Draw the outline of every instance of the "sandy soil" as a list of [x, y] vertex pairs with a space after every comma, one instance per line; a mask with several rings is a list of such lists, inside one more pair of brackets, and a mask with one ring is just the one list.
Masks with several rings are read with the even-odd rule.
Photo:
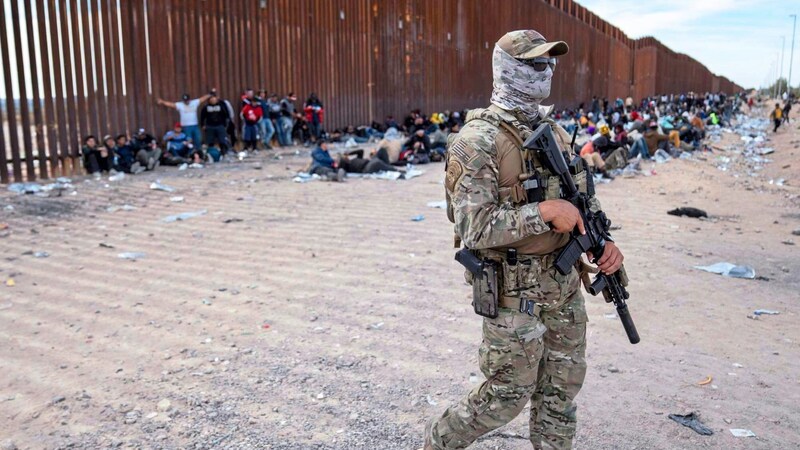
[[[21, 449], [84, 448], [412, 449], [420, 446], [423, 422], [457, 400], [482, 377], [476, 365], [481, 319], [472, 313], [460, 266], [453, 261], [452, 230], [442, 210], [425, 207], [427, 202], [443, 199], [443, 165], [428, 165], [424, 176], [407, 181], [351, 180], [345, 183], [291, 183], [291, 174], [306, 163], [306, 155], [288, 154], [278, 161], [266, 154], [243, 162], [184, 172], [168, 169], [114, 183], [78, 180], [77, 195], [54, 198], [0, 194], [0, 236], [0, 281], [13, 278], [15, 287], [0, 284], [0, 444]], [[700, 160], [676, 160], [654, 166], [655, 176], [618, 179], [597, 189], [606, 212], [622, 229], [615, 232], [632, 281], [630, 307], [643, 341], [630, 346], [618, 320], [605, 317], [614, 309], [597, 298], [588, 298], [588, 377], [579, 397], [578, 449], [783, 449], [800, 447], [800, 333], [797, 326], [800, 256], [792, 231], [800, 228], [800, 135], [796, 123], [774, 137], [773, 161], [755, 176], [717, 169], [719, 151]], [[472, 447], [476, 449], [527, 449], [525, 414]], [[748, 264], [769, 281], [732, 279], [695, 270], [691, 266], [721, 261]], [[668, 419], [667, 414], [697, 411], [715, 435], [703, 436]], [[706, 209], [715, 218], [704, 220], [668, 216], [665, 211], [682, 205]], [[205, 209], [208, 214], [181, 222], [163, 223], [164, 216]], [[157, 177], [178, 190], [173, 194], [147, 189]], [[757, 308], [779, 310], [781, 315], [747, 318]], [[751, 429], [756, 438], [734, 438], [729, 428]], [[145, 252], [138, 262], [119, 259], [119, 252]], [[741, 145], [738, 136], [727, 134], [719, 146]], [[109, 212], [108, 206], [136, 206], [136, 210]], [[783, 186], [768, 183], [777, 177], [788, 180]], [[38, 258], [29, 252], [46, 251], [50, 257]], [[185, 197], [183, 204], [169, 201], [175, 195]], [[696, 385], [708, 375], [713, 383]], [[409, 220], [424, 213], [424, 222]]]

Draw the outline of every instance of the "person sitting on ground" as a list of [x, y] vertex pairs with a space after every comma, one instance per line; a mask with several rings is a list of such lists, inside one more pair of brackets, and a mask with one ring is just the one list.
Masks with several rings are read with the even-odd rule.
[[133, 174], [139, 174], [145, 171], [146, 167], [139, 162], [134, 148], [129, 143], [127, 135], [121, 134], [116, 137], [116, 146], [115, 151], [117, 156], [115, 170]]
[[393, 128], [398, 129], [401, 127], [392, 115], [388, 115], [385, 120], [384, 125], [386, 129]]
[[312, 162], [310, 168], [309, 173], [319, 175], [323, 180], [330, 181], [344, 181], [347, 172], [342, 168], [338, 167], [337, 163], [329, 153], [328, 142], [323, 138], [319, 138], [317, 142], [317, 147], [311, 152]]
[[602, 174], [604, 178], [614, 179], [613, 178], [606, 168], [606, 164], [599, 151], [596, 150], [594, 146], [594, 141], [591, 139], [585, 143], [580, 152], [580, 156], [584, 161], [587, 167], [594, 169], [594, 171]]
[[775, 134], [782, 123], [783, 111], [779, 103], [775, 103], [775, 108], [770, 114], [770, 119], [774, 122], [774, 127], [773, 131]]
[[200, 151], [195, 146], [191, 140], [182, 130], [180, 123], [175, 123], [173, 130], [168, 131], [163, 138], [166, 143], [167, 152], [169, 155], [164, 154], [164, 161], [166, 165], [177, 165], [193, 163], [202, 163], [202, 156]]
[[413, 135], [404, 143], [402, 152], [399, 158], [400, 161], [404, 161], [415, 164], [426, 164], [430, 162], [430, 158], [431, 146], [430, 141], [425, 134], [425, 129], [421, 127], [416, 129]]
[[229, 149], [227, 134], [228, 123], [230, 122], [230, 116], [226, 105], [220, 102], [216, 95], [212, 95], [209, 99], [208, 103], [202, 108], [200, 115], [200, 123], [204, 131], [205, 141], [202, 143], [209, 147], [216, 146], [222, 155], [226, 155]]
[[84, 139], [82, 150], [83, 163], [85, 168], [89, 174], [93, 174], [96, 178], [100, 177], [102, 172], [109, 172], [113, 170], [112, 164], [113, 162], [113, 150], [111, 153], [105, 146], [98, 146], [97, 140], [95, 136], [91, 135]]
[[144, 128], [140, 128], [137, 133], [130, 142], [130, 144], [133, 148], [136, 155], [141, 164], [146, 166], [148, 170], [153, 170], [159, 166], [162, 152], [158, 147], [157, 141], [155, 137], [147, 133]]
[[418, 129], [422, 129], [427, 132], [428, 125], [427, 127], [425, 120], [422, 116], [417, 116], [419, 117], [416, 117], [412, 126], [408, 131], [409, 131], [409, 133], [413, 135]]
[[628, 145], [628, 132], [626, 132], [622, 123], [617, 123], [614, 127], [614, 141], [621, 145]]
[[399, 159], [403, 149], [404, 140], [398, 131], [394, 128], [388, 129], [383, 138], [377, 144], [377, 148], [385, 150], [388, 157], [388, 162], [393, 165], [403, 166], [406, 164]]
[[619, 142], [612, 138], [608, 125], [605, 124], [600, 126], [599, 135], [591, 141], [595, 152], [599, 153], [605, 163], [605, 170], [609, 171], [620, 168], [624, 168], [627, 163], [627, 152], [624, 148], [628, 141]]
[[705, 130], [704, 132], [705, 125], [702, 119], [699, 115], [699, 112], [691, 115], [690, 123], [698, 140], [705, 137]]
[[103, 136], [103, 146], [109, 156], [110, 169], [109, 172], [112, 176], [113, 175], [118, 173], [117, 166], [118, 155], [116, 149], [116, 142], [114, 137], [110, 135]]
[[355, 143], [359, 144], [363, 144], [369, 142], [369, 138], [364, 136], [360, 136], [356, 128], [352, 125], [348, 125], [344, 131], [341, 135], [340, 139], [342, 142], [346, 142], [352, 139]]
[[437, 127], [435, 131], [428, 136], [431, 144], [431, 160], [435, 162], [444, 160], [446, 152], [447, 140], [448, 133], [446, 132], [445, 123], [441, 122]]
[[668, 145], [669, 137], [666, 135], [660, 133], [658, 129], [658, 125], [655, 121], [651, 121], [649, 125], [649, 130], [644, 135], [644, 139], [647, 145], [647, 148], [650, 156], [654, 155], [658, 149], [666, 150]]
[[375, 173], [384, 171], [395, 172], [404, 172], [389, 163], [389, 157], [386, 149], [377, 149], [368, 160], [364, 158], [364, 150], [358, 149], [347, 153], [346, 155], [341, 155], [338, 160], [338, 167], [342, 168], [348, 173]]
[[146, 131], [144, 128], [139, 128], [136, 134], [132, 137], [131, 141], [131, 145], [138, 149], [141, 148], [146, 148], [150, 147], [152, 143], [157, 143], [156, 138], [148, 133]]

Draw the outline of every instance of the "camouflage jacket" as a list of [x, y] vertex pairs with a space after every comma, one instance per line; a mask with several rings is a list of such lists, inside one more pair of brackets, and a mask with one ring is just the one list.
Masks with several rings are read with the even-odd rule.
[[[548, 233], [551, 229], [542, 218], [537, 203], [515, 202], [501, 195], [496, 141], [501, 130], [499, 122], [509, 123], [514, 117], [495, 106], [490, 109], [479, 109], [470, 111], [465, 125], [457, 135], [449, 137], [447, 169], [445, 187], [451, 209], [448, 213], [455, 226], [455, 231], [467, 247], [474, 249], [486, 249], [509, 246], [529, 237]], [[552, 124], [562, 146], [566, 146], [570, 137], [562, 128]], [[523, 140], [530, 134], [531, 130], [517, 121], [515, 129]], [[553, 107], [540, 107], [540, 118], [552, 122], [548, 117]], [[597, 208], [600, 204], [593, 202]]]

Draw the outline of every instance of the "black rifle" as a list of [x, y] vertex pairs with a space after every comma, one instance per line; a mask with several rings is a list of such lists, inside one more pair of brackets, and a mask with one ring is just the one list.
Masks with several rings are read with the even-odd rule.
[[[524, 143], [526, 149], [536, 151], [542, 164], [561, 180], [562, 198], [573, 204], [580, 212], [586, 233], [582, 235], [577, 228], [572, 231], [569, 243], [561, 250], [555, 261], [555, 268], [563, 275], [568, 275], [583, 253], [591, 252], [594, 264], [602, 257], [607, 239], [610, 240], [609, 228], [611, 223], [602, 211], [596, 213], [590, 210], [589, 199], [594, 193], [592, 174], [587, 172], [588, 193], [580, 193], [571, 175], [577, 173], [583, 164], [583, 160], [577, 155], [567, 164], [564, 153], [560, 149], [549, 123], [542, 123]], [[614, 274], [606, 275], [601, 272], [597, 274], [588, 289], [592, 295], [602, 292], [607, 302], [613, 302], [629, 339], [632, 344], [638, 343], [640, 339], [626, 304], [629, 294], [622, 283], [621, 274], [618, 270]]]

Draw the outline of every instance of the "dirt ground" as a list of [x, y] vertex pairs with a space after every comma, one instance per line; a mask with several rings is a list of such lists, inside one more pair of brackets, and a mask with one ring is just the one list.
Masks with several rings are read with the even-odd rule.
[[[425, 205], [443, 198], [443, 165], [428, 165], [423, 176], [406, 181], [356, 179], [342, 183], [292, 183], [291, 176], [308, 161], [303, 149], [275, 160], [272, 154], [198, 170], [165, 170], [116, 182], [75, 180], [77, 194], [51, 198], [0, 193], [0, 277], [0, 443], [6, 448], [321, 449], [414, 449], [420, 447], [424, 420], [440, 413], [483, 379], [476, 364], [481, 321], [472, 311], [461, 267], [453, 260], [452, 229], [443, 211]], [[717, 168], [723, 150], [694, 159], [642, 166], [656, 175], [619, 179], [597, 187], [605, 211], [621, 229], [614, 232], [631, 278], [629, 305], [643, 342], [630, 346], [611, 306], [588, 295], [588, 376], [579, 397], [577, 449], [784, 449], [800, 447], [800, 332], [797, 327], [800, 281], [800, 256], [793, 231], [800, 229], [800, 136], [796, 122], [773, 137], [772, 161], [755, 175]], [[476, 449], [528, 449], [526, 410], [521, 417], [472, 446]], [[753, 266], [760, 280], [731, 279], [691, 268], [723, 261]], [[704, 437], [666, 417], [694, 411], [715, 434]], [[666, 210], [689, 205], [709, 211], [710, 221], [670, 216]], [[201, 210], [207, 215], [167, 224], [165, 216]], [[147, 188], [157, 178], [177, 191], [171, 194]], [[725, 134], [718, 147], [742, 146], [737, 135]], [[730, 428], [751, 429], [757, 437], [733, 437]], [[144, 252], [137, 262], [118, 258], [120, 252]], [[755, 309], [778, 310], [780, 314], [748, 318]], [[769, 182], [784, 177], [784, 186]], [[697, 385], [709, 375], [712, 383]]]

